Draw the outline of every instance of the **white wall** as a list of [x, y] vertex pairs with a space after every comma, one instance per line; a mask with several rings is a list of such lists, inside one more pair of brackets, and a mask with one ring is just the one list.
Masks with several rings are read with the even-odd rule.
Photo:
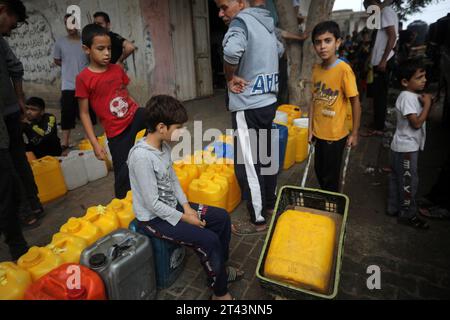
[[129, 88], [132, 95], [143, 105], [150, 95], [148, 91], [149, 85], [149, 77], [155, 66], [155, 55], [150, 33], [144, 26], [139, 0], [98, 0], [94, 1], [90, 0], [24, 0], [29, 17], [29, 25], [16, 30], [8, 41], [16, 54], [21, 60], [25, 67], [24, 85], [27, 95], [40, 95], [54, 103], [60, 98], [60, 69], [53, 64], [53, 47], [56, 39], [66, 34], [63, 18], [69, 5], [76, 4], [81, 8], [82, 27], [89, 23], [88, 17], [92, 17], [93, 12], [104, 11], [110, 15], [112, 24], [112, 31], [118, 33], [127, 39], [134, 42], [138, 48], [134, 62], [131, 55], [127, 61], [128, 73], [132, 81]]

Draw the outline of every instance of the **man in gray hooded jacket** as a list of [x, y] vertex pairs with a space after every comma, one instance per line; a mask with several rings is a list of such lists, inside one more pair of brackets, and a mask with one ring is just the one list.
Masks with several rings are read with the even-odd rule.
[[279, 76], [279, 58], [284, 52], [283, 46], [276, 38], [274, 21], [269, 11], [262, 8], [250, 8], [247, 0], [215, 0], [220, 10], [219, 15], [230, 27], [223, 41], [225, 73], [229, 92], [229, 109], [232, 113], [232, 124], [237, 136], [235, 143], [235, 171], [250, 213], [251, 224], [233, 225], [233, 233], [240, 235], [253, 234], [263, 232], [267, 229], [266, 216], [274, 207], [276, 198], [275, 193], [278, 168], [264, 171], [274, 165], [260, 160], [263, 155], [270, 157], [271, 149], [271, 130], [276, 111]]

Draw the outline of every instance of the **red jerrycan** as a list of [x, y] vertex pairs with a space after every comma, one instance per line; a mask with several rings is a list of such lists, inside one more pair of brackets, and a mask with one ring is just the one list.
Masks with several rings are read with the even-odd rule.
[[25, 300], [106, 300], [106, 293], [103, 281], [97, 273], [83, 266], [75, 264], [64, 264], [40, 279], [29, 287], [25, 294]]

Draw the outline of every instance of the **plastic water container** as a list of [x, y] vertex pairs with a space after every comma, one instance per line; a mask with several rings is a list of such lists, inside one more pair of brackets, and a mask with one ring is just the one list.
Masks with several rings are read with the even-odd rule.
[[242, 200], [242, 196], [240, 187], [236, 176], [233, 168], [232, 168], [227, 165], [214, 165], [209, 168], [207, 172], [213, 172], [220, 176], [224, 177], [228, 182], [229, 191], [228, 193], [227, 206], [226, 210], [230, 213], [234, 211], [238, 207]]
[[[135, 215], [133, 209], [132, 198], [129, 200], [131, 198], [126, 198], [123, 200], [115, 199], [107, 206], [107, 210], [114, 212], [117, 217], [119, 221], [120, 228], [128, 228], [129, 224], [135, 219]], [[132, 192], [129, 192], [131, 196], [132, 197], [131, 193]]]
[[287, 113], [288, 117], [288, 125], [292, 125], [294, 120], [295, 119], [299, 118], [303, 115], [302, 114], [300, 107], [293, 105], [282, 105], [276, 110]]
[[61, 157], [57, 158], [60, 162], [60, 163], [64, 178], [64, 180], [68, 190], [71, 191], [76, 189], [85, 185], [89, 183], [87, 172], [85, 167], [83, 158], [77, 153], [72, 153], [66, 157]]
[[276, 114], [274, 121], [275, 122], [282, 125], [288, 125], [288, 122], [289, 118], [287, 113], [282, 111], [277, 111]]
[[275, 123], [274, 122], [272, 130], [278, 130], [278, 140], [277, 140], [275, 135], [272, 135], [272, 144], [276, 146], [275, 150], [279, 150], [278, 156], [278, 160], [280, 165], [279, 168], [279, 172], [281, 171], [284, 166], [286, 151], [288, 140], [288, 129], [286, 126]]
[[56, 255], [61, 257], [65, 263], [79, 263], [81, 254], [84, 249], [88, 246], [88, 242], [84, 239], [68, 234], [62, 233], [58, 233], [53, 236], [52, 241], [47, 247], [49, 249]]
[[119, 220], [114, 210], [107, 210], [107, 208], [103, 206], [98, 206], [96, 207], [92, 207], [88, 209], [86, 215], [82, 219], [88, 221], [99, 228], [101, 230], [102, 236], [106, 236], [119, 228], [120, 226]]
[[309, 119], [305, 118], [295, 119], [293, 123], [294, 124], [293, 129], [297, 139], [296, 142], [297, 146], [296, 147], [296, 163], [300, 163], [306, 160], [308, 156], [309, 142], [308, 144], [309, 124]]
[[[103, 178], [107, 176], [108, 174], [108, 170], [105, 161], [101, 161], [97, 159], [94, 152], [92, 151], [85, 151], [81, 153], [81, 157], [83, 158], [89, 182], [92, 182]], [[72, 154], [71, 152], [70, 155]]]
[[[155, 263], [156, 281], [158, 289], [164, 289], [170, 287], [175, 282], [182, 272], [183, 270], [186, 254], [185, 247], [179, 245], [166, 240], [155, 237], [149, 236], [152, 245]], [[131, 231], [139, 233], [137, 220], [134, 220], [129, 227]]]
[[296, 156], [297, 138], [295, 134], [294, 130], [292, 130], [292, 127], [289, 127], [288, 132], [288, 141], [286, 149], [285, 159], [284, 162], [283, 169], [286, 170], [290, 169], [296, 162]]
[[53, 157], [45, 157], [38, 160], [32, 161], [31, 166], [39, 194], [38, 194], [40, 201], [44, 204], [61, 197], [67, 193], [67, 188], [64, 179], [59, 160]]
[[325, 294], [329, 291], [335, 246], [336, 225], [332, 218], [306, 212], [295, 211], [291, 210], [282, 214], [277, 223], [269, 248], [264, 268], [264, 273], [266, 277], [276, 280], [280, 282], [289, 284], [295, 287], [299, 287]]
[[94, 150], [93, 149], [93, 147], [88, 139], [85, 139], [81, 141], [80, 142], [78, 145], [78, 149], [84, 151]]
[[[64, 264], [40, 279], [29, 287], [25, 294], [25, 300], [106, 300], [106, 291], [102, 280], [98, 274], [86, 267], [76, 264]], [[80, 281], [79, 286], [74, 286], [69, 288], [68, 283], [72, 283], [70, 277], [74, 277], [76, 274]]]
[[18, 260], [18, 266], [23, 269], [27, 270], [30, 274], [33, 282], [37, 281], [40, 278], [64, 263], [63, 259], [59, 256], [54, 254], [53, 251], [47, 248], [35, 247], [31, 247], [29, 251]]
[[186, 164], [185, 163], [186, 160], [182, 160], [178, 161], [175, 161], [173, 166], [175, 173], [177, 176], [179, 180], [183, 190], [187, 195], [189, 188], [189, 187], [193, 180], [198, 178], [200, 174], [200, 168], [204, 165]]
[[81, 259], [81, 264], [91, 269], [100, 275], [106, 287], [107, 295], [110, 300], [153, 300], [156, 296], [156, 282], [154, 266], [153, 252], [150, 240], [144, 236], [125, 229], [120, 229], [101, 239], [83, 252]]
[[[200, 177], [200, 180], [208, 180], [213, 182], [221, 187], [224, 192], [225, 201], [225, 205], [223, 207], [219, 207], [221, 208], [228, 211], [229, 205], [229, 183], [227, 178], [218, 174], [214, 172], [205, 172], [207, 173], [203, 173]], [[202, 202], [200, 203], [204, 204], [206, 203]], [[195, 201], [192, 202], [196, 203]]]
[[87, 241], [88, 245], [90, 245], [97, 241], [102, 236], [102, 232], [99, 227], [84, 219], [78, 218], [70, 218], [66, 224], [61, 227], [60, 232], [79, 237]]
[[136, 136], [135, 143], [136, 143], [143, 138], [144, 138], [146, 131], [146, 129], [145, 129], [143, 130], [142, 130], [139, 132], [138, 133]]
[[31, 276], [29, 272], [25, 270], [20, 268], [15, 264], [11, 262], [4, 262], [0, 264], [0, 300], [23, 300], [24, 298], [25, 292], [32, 282]]
[[220, 185], [211, 180], [199, 179], [195, 179], [189, 187], [188, 196], [189, 201], [194, 203], [201, 204], [221, 208], [227, 208], [227, 190]]

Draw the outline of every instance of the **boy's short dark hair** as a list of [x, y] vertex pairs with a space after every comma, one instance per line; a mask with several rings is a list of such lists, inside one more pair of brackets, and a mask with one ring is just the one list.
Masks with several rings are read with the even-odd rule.
[[110, 23], [110, 18], [108, 14], [104, 12], [100, 11], [99, 11], [95, 13], [94, 12], [93, 18], [94, 16], [94, 19], [98, 17], [102, 17], [105, 21], [106, 23]]
[[333, 34], [337, 40], [341, 38], [341, 34], [339, 25], [336, 22], [332, 21], [325, 21], [316, 25], [312, 33], [312, 40], [314, 44], [315, 38], [327, 32], [329, 32]]
[[145, 116], [147, 127], [150, 133], [154, 133], [158, 124], [162, 123], [169, 127], [176, 124], [183, 124], [188, 121], [188, 117], [187, 112], [185, 108], [181, 102], [175, 98], [167, 95], [158, 95], [151, 98], [147, 103], [145, 109]]
[[398, 74], [397, 73], [398, 81], [400, 82], [404, 79], [408, 81], [411, 80], [411, 79], [418, 70], [425, 70], [425, 68], [424, 64], [422, 60], [417, 58], [411, 58], [413, 59], [408, 59], [401, 63], [399, 67]]
[[100, 26], [96, 24], [92, 23], [85, 26], [82, 31], [82, 44], [89, 48], [91, 47], [93, 43], [93, 39], [97, 36], [108, 36], [109, 38], [109, 33], [107, 29]]
[[45, 102], [42, 98], [36, 97], [31, 97], [26, 101], [26, 105], [34, 106], [40, 108], [41, 110], [45, 110], [46, 104], [45, 106]]
[[27, 16], [26, 12], [26, 8], [22, 1], [20, 0], [0, 0], [0, 4], [6, 6], [8, 14], [11, 14], [17, 16], [17, 22], [20, 23], [27, 23], [28, 16]]

